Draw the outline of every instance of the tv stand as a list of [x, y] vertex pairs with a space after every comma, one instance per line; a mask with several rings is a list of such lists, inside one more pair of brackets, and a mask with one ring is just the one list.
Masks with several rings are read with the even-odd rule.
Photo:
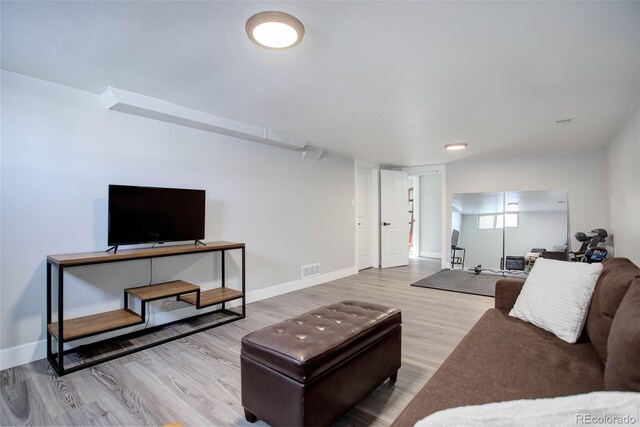
[[[46, 274], [47, 294], [47, 358], [59, 376], [113, 359], [244, 318], [246, 305], [245, 286], [245, 243], [221, 242], [167, 246], [117, 251], [117, 246], [101, 252], [55, 255], [47, 256]], [[197, 285], [180, 280], [141, 286], [123, 288], [122, 308], [74, 318], [64, 318], [65, 270], [83, 266], [193, 254], [220, 252], [220, 264], [221, 286], [213, 289], [202, 289]], [[149, 302], [173, 297], [192, 306], [192, 315], [171, 322], [137, 330], [84, 345], [80, 344], [65, 350], [65, 344], [78, 340], [133, 326], [141, 326], [148, 322], [149, 314], [146, 306]], [[227, 286], [225, 267], [225, 253], [232, 250], [241, 250], [240, 290]], [[144, 339], [139, 341], [139, 345], [131, 346], [115, 343], [116, 350], [103, 353], [97, 348], [106, 344], [113, 345], [115, 340], [131, 340], [144, 335]], [[164, 328], [173, 323], [192, 325], [194, 329], [181, 328], [173, 329], [171, 334], [150, 334], [150, 332]], [[73, 356], [65, 362], [65, 354], [81, 352], [88, 349], [88, 360]], [[225, 307], [225, 302], [241, 300], [241, 304], [236, 307]], [[128, 304], [130, 298], [139, 300], [139, 305]], [[199, 310], [212, 306], [219, 306], [203, 312]], [[134, 306], [140, 307], [139, 313], [134, 310]], [[52, 281], [58, 285], [55, 292]], [[54, 271], [58, 281], [53, 281]], [[54, 302], [57, 312], [54, 316]]]
[[195, 241], [194, 245], [197, 246], [199, 245], [197, 244], [201, 244], [202, 246], [206, 246], [208, 245], [200, 240], [195, 240]]
[[106, 250], [106, 252], [109, 252], [113, 250], [114, 252], [114, 254], [116, 254], [118, 249], [118, 245], [115, 245], [111, 247]]

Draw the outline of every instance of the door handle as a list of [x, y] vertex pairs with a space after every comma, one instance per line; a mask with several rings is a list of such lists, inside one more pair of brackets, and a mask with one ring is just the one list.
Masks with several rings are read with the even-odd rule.
[[382, 225], [384, 226], [388, 226], [392, 224], [391, 223], [385, 222], [384, 221]]

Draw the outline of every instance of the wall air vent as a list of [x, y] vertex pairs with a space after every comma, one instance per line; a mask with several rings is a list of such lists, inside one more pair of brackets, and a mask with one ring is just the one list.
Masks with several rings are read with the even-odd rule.
[[304, 280], [306, 278], [320, 275], [320, 265], [318, 262], [317, 264], [313, 264], [304, 266], [301, 267], [301, 271], [302, 277]]
[[563, 119], [558, 119], [553, 122], [557, 125], [568, 125], [573, 123], [573, 119], [571, 118], [561, 118]]

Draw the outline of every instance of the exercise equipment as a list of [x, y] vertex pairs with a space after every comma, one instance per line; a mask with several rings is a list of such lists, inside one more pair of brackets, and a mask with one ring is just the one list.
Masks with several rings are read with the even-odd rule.
[[606, 239], [608, 236], [607, 230], [600, 228], [591, 230], [589, 233], [579, 232], [575, 234], [576, 239], [581, 242], [581, 246], [579, 250], [570, 252], [570, 261], [579, 262], [585, 262], [589, 263], [596, 262], [602, 262], [606, 257], [608, 253], [606, 246]]
[[514, 276], [519, 278], [526, 277], [527, 273], [523, 271], [513, 270], [509, 270], [495, 269], [482, 267], [482, 265], [476, 265], [478, 266], [468, 268], [466, 273], [478, 275], [483, 274], [493, 275], [505, 277], [510, 276]]

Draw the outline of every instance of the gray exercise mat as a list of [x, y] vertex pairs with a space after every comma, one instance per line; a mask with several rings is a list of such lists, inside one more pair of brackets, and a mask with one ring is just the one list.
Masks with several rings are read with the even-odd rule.
[[512, 276], [505, 277], [498, 275], [482, 274], [478, 275], [461, 271], [453, 271], [445, 268], [444, 270], [413, 283], [411, 286], [415, 286], [456, 292], [495, 297], [495, 284], [498, 280], [502, 279], [523, 280]]

